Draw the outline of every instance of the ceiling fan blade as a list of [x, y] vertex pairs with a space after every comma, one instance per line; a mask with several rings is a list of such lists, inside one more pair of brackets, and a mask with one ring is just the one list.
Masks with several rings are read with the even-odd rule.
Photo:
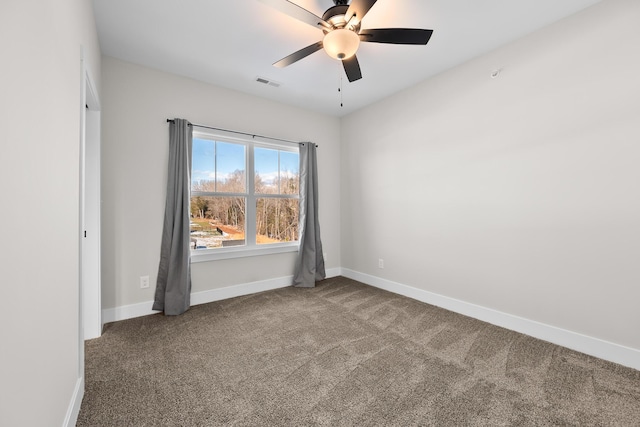
[[330, 25], [320, 17], [290, 1], [286, 0], [258, 0], [263, 3], [276, 9], [300, 21], [308, 24], [317, 28], [324, 27], [330, 30]]
[[273, 64], [275, 67], [282, 68], [292, 64], [312, 54], [319, 50], [323, 48], [323, 42], [319, 41], [300, 50], [280, 60]]
[[358, 60], [354, 54], [352, 57], [342, 60], [343, 66], [349, 82], [353, 82], [362, 78], [362, 76]]
[[418, 45], [426, 45], [431, 37], [433, 30], [421, 29], [397, 28], [386, 28], [382, 29], [371, 29], [361, 30], [359, 34], [360, 40], [364, 42], [388, 43], [395, 44]]
[[345, 19], [348, 23], [353, 17], [355, 14], [355, 20], [354, 24], [362, 20], [367, 13], [376, 2], [378, 0], [353, 0], [350, 5], [345, 15]]

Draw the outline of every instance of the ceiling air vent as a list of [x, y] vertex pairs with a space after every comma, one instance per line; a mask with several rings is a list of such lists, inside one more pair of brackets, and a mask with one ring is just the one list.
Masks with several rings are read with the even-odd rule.
[[259, 77], [256, 77], [256, 82], [274, 87], [280, 87], [281, 85], [282, 84], [262, 77], [257, 76]]

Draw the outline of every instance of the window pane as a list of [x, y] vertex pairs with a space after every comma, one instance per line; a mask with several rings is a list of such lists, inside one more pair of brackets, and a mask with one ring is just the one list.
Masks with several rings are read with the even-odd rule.
[[285, 151], [256, 147], [255, 150], [255, 192], [258, 194], [298, 194], [299, 188], [299, 154], [296, 152]]
[[280, 151], [280, 186], [282, 194], [299, 194], [299, 152]]
[[289, 151], [280, 151], [280, 192], [283, 194], [298, 194], [300, 185], [300, 154]]
[[241, 245], [245, 245], [245, 225], [246, 197], [207, 197], [193, 196], [191, 200], [190, 236], [191, 236], [191, 249], [206, 249]]
[[257, 232], [256, 241], [257, 244], [262, 244], [298, 241], [298, 212], [299, 206], [298, 199], [266, 198], [259, 198], [256, 202], [256, 228]]
[[245, 146], [240, 144], [236, 144], [220, 142], [216, 142], [217, 160], [216, 164], [217, 168], [216, 175], [217, 187], [216, 192], [229, 192], [242, 193], [246, 192], [246, 165]]
[[210, 140], [200, 139], [194, 138], [192, 148], [192, 162], [191, 185], [192, 191], [215, 191], [215, 142]]
[[260, 194], [276, 194], [279, 192], [278, 185], [278, 150], [256, 147], [254, 151], [255, 171], [255, 193]]

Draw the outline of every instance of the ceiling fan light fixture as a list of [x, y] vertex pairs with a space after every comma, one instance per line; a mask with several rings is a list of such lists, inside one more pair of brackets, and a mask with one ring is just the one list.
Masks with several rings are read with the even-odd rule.
[[329, 32], [324, 36], [323, 43], [323, 47], [326, 53], [332, 58], [340, 60], [348, 59], [354, 55], [358, 49], [360, 43], [360, 39], [357, 33], [349, 29], [339, 28]]

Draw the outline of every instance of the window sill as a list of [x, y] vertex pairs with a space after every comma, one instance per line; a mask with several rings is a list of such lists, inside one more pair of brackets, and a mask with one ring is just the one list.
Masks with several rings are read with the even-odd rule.
[[283, 244], [270, 245], [267, 247], [253, 247], [249, 248], [245, 247], [236, 247], [217, 249], [205, 249], [193, 251], [191, 253], [191, 263], [195, 263], [229, 259], [249, 257], [282, 253], [293, 252], [297, 252], [299, 248], [299, 243], [287, 243]]

